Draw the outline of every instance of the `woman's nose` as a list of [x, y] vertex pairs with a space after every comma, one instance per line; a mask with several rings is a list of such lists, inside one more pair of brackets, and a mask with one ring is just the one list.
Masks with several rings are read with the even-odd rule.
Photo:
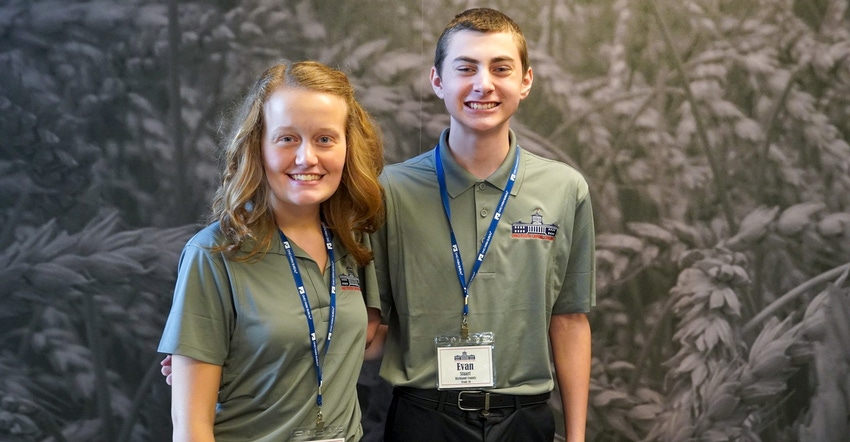
[[317, 163], [317, 159], [311, 141], [304, 141], [298, 148], [296, 152], [296, 164], [300, 166], [311, 166]]

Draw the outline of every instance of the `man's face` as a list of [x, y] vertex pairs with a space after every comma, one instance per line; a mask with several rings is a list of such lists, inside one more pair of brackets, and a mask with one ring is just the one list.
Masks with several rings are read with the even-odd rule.
[[516, 111], [520, 101], [526, 97], [530, 91], [533, 78], [531, 70], [523, 71], [518, 48], [512, 34], [505, 32], [483, 33], [465, 30], [454, 33], [449, 42], [440, 74], [432, 67], [431, 76], [431, 84], [436, 94], [444, 101], [452, 120], [451, 128], [464, 131], [481, 132], [488, 132], [505, 128], [510, 118]]

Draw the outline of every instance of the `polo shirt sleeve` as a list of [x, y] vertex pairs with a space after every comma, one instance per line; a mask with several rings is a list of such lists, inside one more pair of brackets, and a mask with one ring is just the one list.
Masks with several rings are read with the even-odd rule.
[[562, 288], [553, 309], [554, 314], [589, 312], [596, 302], [596, 291], [595, 276], [596, 272], [595, 253], [595, 234], [591, 201], [588, 186], [584, 179], [579, 179], [577, 183], [573, 197], [575, 199], [571, 236]]
[[[381, 302], [376, 270], [375, 261], [374, 259], [360, 269], [361, 290], [364, 298], [365, 306], [372, 308], [381, 309]], [[371, 246], [371, 235], [363, 235], [363, 244], [375, 253]]]
[[178, 268], [178, 275], [171, 308], [158, 349], [160, 353], [184, 355], [200, 361], [217, 365], [223, 365], [229, 351], [229, 327], [234, 317], [230, 283], [223, 257], [220, 253], [213, 254], [207, 248], [189, 242], [183, 250]]
[[393, 204], [393, 191], [385, 168], [384, 174], [381, 175], [381, 183], [384, 188], [385, 221], [376, 232], [370, 235], [371, 245], [374, 256], [373, 265], [374, 263], [376, 281], [379, 292], [380, 306], [382, 317], [382, 323], [387, 324], [393, 304], [391, 273], [391, 267], [388, 259], [389, 237], [388, 231], [394, 226], [395, 220], [395, 214]]

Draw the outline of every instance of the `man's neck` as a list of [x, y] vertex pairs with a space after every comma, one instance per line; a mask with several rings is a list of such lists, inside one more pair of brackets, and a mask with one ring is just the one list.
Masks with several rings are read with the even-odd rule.
[[448, 138], [449, 149], [456, 162], [464, 169], [477, 178], [485, 179], [494, 173], [504, 161], [510, 149], [509, 132], [506, 127], [505, 129], [486, 134], [465, 132], [456, 130], [450, 130]]

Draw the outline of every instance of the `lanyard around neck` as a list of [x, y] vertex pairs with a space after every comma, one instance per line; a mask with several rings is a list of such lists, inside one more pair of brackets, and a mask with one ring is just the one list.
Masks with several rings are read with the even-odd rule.
[[461, 337], [468, 338], [468, 326], [467, 319], [469, 311], [468, 299], [469, 293], [469, 287], [472, 281], [477, 274], [488, 250], [509, 196], [516, 179], [520, 155], [520, 147], [516, 146], [516, 152], [513, 166], [510, 175], [503, 191], [498, 205], [489, 226], [468, 279], [464, 276], [464, 269], [455, 233], [451, 223], [451, 213], [448, 193], [445, 181], [445, 174], [441, 159], [440, 146], [437, 145], [435, 162], [441, 198], [445, 214], [449, 224], [450, 236], [455, 264], [455, 270], [463, 292], [463, 316], [461, 330]]
[[[289, 241], [281, 230], [280, 235], [298, 292], [300, 296], [309, 329], [314, 366], [317, 378], [317, 384], [318, 390], [316, 403], [319, 408], [319, 419], [321, 419], [322, 395], [323, 376], [318, 347], [316, 331], [310, 304], [292, 247]], [[323, 223], [322, 231], [330, 265], [330, 306], [328, 332], [323, 356], [326, 356], [329, 348], [335, 323], [336, 309], [336, 279], [335, 264], [331, 234]]]

